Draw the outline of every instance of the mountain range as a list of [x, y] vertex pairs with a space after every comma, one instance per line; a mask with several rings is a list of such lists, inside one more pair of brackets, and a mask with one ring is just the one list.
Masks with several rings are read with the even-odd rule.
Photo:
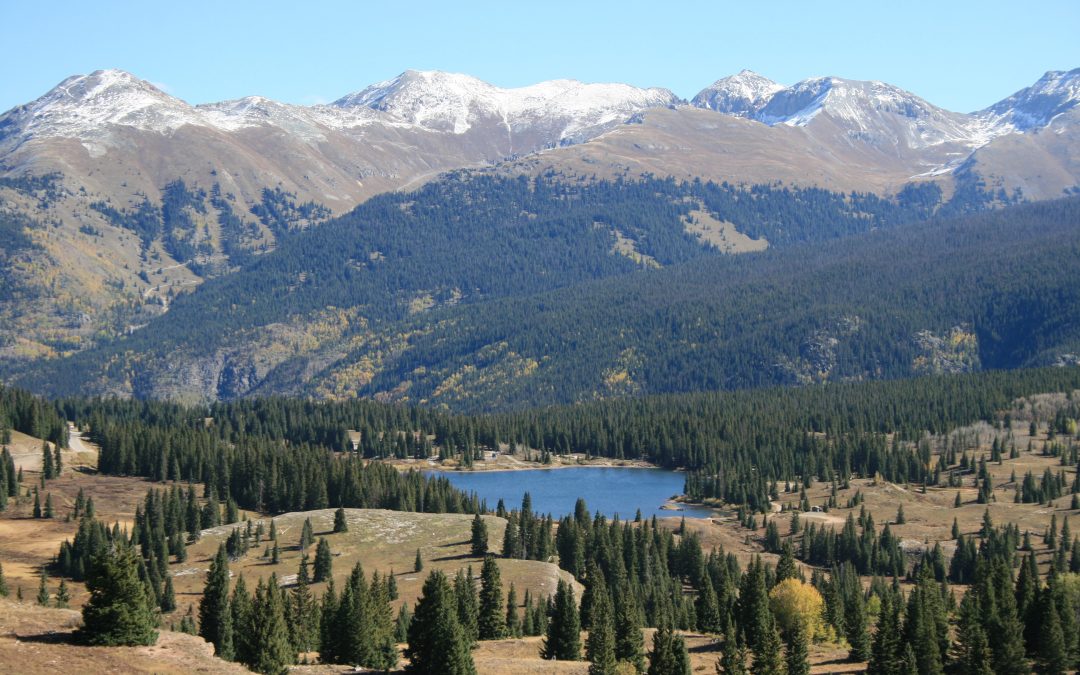
[[[872, 195], [897, 207], [891, 216], [879, 211], [880, 222], [915, 212], [913, 199], [931, 202], [917, 218], [1072, 194], [1080, 183], [1078, 153], [1079, 70], [1049, 72], [1036, 83], [979, 112], [952, 113], [889, 84], [823, 77], [785, 86], [748, 71], [718, 80], [687, 102], [665, 89], [559, 80], [513, 89], [499, 88], [466, 75], [411, 71], [322, 105], [298, 106], [256, 97], [193, 106], [124, 71], [108, 70], [69, 78], [38, 99], [0, 115], [0, 229], [7, 235], [0, 247], [0, 365], [18, 371], [25, 363], [75, 354], [154, 324], [187, 291], [258, 264], [263, 256], [382, 193], [417, 189], [454, 171], [568, 184], [662, 178], [723, 182], [747, 190], [760, 184]], [[702, 208], [676, 212], [670, 227], [709, 251], [738, 252], [817, 236], [810, 230], [768, 228], [741, 212], [728, 218], [698, 202]], [[659, 267], [689, 261], [690, 253], [665, 255], [651, 247], [644, 230], [614, 223], [601, 227], [611, 241], [598, 249], [640, 265]], [[450, 286], [417, 291], [408, 301], [439, 304], [469, 289]], [[200, 396], [216, 395], [216, 387], [197, 387]], [[395, 208], [409, 209], [409, 200], [402, 197]], [[373, 245], [369, 255], [386, 254]]]

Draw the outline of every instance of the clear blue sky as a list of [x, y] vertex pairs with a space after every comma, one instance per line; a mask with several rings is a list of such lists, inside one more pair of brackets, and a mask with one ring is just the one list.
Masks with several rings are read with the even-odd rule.
[[194, 104], [256, 94], [294, 103], [326, 102], [411, 68], [465, 72], [501, 86], [520, 86], [551, 78], [625, 82], [641, 86], [664, 86], [687, 99], [718, 78], [748, 67], [786, 85], [817, 74], [889, 81], [948, 109], [966, 112], [982, 108], [1035, 81], [1045, 71], [1080, 67], [1080, 0], [956, 2], [952, 1], [842, 2], [813, 1], [731, 2], [548, 0], [369, 2], [231, 2], [227, 0], [164, 3], [108, 1], [0, 0], [4, 55], [0, 63], [0, 112], [38, 97], [68, 75], [104, 68], [123, 68]]

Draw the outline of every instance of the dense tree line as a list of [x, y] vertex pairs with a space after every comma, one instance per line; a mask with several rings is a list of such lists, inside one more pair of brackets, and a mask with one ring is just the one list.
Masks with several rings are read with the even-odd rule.
[[67, 447], [68, 439], [68, 429], [66, 420], [54, 406], [39, 397], [35, 396], [24, 390], [0, 385], [0, 444], [10, 443], [10, 434], [12, 430], [49, 441], [62, 447]]
[[[396, 457], [477, 458], [481, 452], [515, 446], [536, 454], [580, 452], [592, 456], [650, 460], [664, 467], [688, 469], [684, 492], [693, 499], [715, 498], [761, 511], [790, 482], [813, 480], [846, 482], [851, 476], [881, 476], [889, 481], [937, 484], [950, 460], [928, 469], [928, 447], [918, 441], [926, 431], [937, 435], [982, 419], [998, 426], [1015, 398], [1048, 391], [1072, 391], [1080, 386], [1080, 368], [1048, 368], [900, 380], [625, 399], [501, 415], [465, 417], [427, 409], [358, 401], [319, 403], [278, 398], [245, 400], [206, 407], [112, 399], [70, 399], [50, 405], [25, 394], [15, 395], [29, 420], [44, 420], [65, 434], [64, 417], [76, 420], [101, 447], [99, 466], [106, 473], [206, 483], [219, 502], [231, 499], [242, 507], [277, 512], [337, 506], [474, 513], [483, 506], [452, 489], [446, 480], [401, 473], [361, 458]], [[1030, 486], [1031, 497], [1062, 493], [1065, 487], [1056, 475]], [[1075, 431], [1075, 419], [1060, 412], [1052, 427]], [[348, 430], [359, 430], [361, 436], [355, 451]], [[970, 460], [964, 453], [959, 468]]]

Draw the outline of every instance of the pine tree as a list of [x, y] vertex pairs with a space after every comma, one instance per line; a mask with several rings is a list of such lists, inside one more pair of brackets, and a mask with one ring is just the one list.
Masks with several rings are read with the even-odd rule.
[[899, 672], [900, 663], [902, 658], [902, 644], [900, 638], [900, 599], [893, 592], [886, 592], [882, 597], [881, 608], [879, 619], [872, 645], [871, 656], [868, 672], [889, 675]]
[[760, 642], [766, 637], [766, 633], [772, 629], [772, 617], [769, 607], [768, 591], [766, 585], [764, 566], [759, 556], [755, 556], [742, 578], [738, 602], [739, 616], [739, 624], [745, 632], [748, 648], [756, 654], [759, 650]]
[[234, 587], [229, 604], [230, 617], [233, 630], [233, 642], [234, 656], [237, 661], [247, 664], [253, 663], [255, 658], [254, 653], [258, 647], [253, 643], [254, 633], [253, 623], [254, 619], [253, 599], [247, 589], [244, 577], [240, 574]]
[[276, 574], [272, 574], [267, 584], [260, 580], [257, 586], [253, 605], [252, 644], [256, 646], [250, 666], [260, 673], [274, 674], [287, 672], [287, 666], [295, 661], [295, 655], [289, 637], [281, 591], [278, 585]]
[[333, 529], [333, 533], [343, 533], [348, 531], [348, 526], [346, 518], [346, 514], [344, 508], [340, 507], [335, 511]]
[[782, 546], [781, 555], [776, 567], [776, 582], [778, 583], [789, 578], [798, 578], [799, 574], [794, 555], [793, 547], [790, 541], [785, 541]]
[[43, 457], [42, 458], [42, 479], [50, 479], [54, 478], [54, 460], [53, 455], [49, 447], [47, 442], [44, 442], [42, 448]]
[[410, 660], [408, 671], [428, 675], [475, 675], [475, 668], [467, 641], [457, 620], [457, 602], [449, 583], [441, 571], [436, 570], [431, 573], [426, 580], [409, 627], [406, 655]]
[[526, 589], [525, 600], [523, 606], [522, 629], [523, 636], [532, 636], [539, 633], [534, 623], [534, 609], [530, 592]]
[[418, 547], [416, 551], [414, 563], [414, 572], [418, 573], [423, 570], [423, 562], [421, 556], [420, 550]]
[[512, 582], [507, 595], [506, 614], [506, 631], [508, 636], [513, 637], [522, 637], [522, 626], [517, 607], [517, 598], [515, 586]]
[[0, 597], [8, 597], [9, 593], [9, 589], [4, 575], [3, 570], [2, 563], [0, 563]]
[[399, 594], [395, 575], [392, 567], [387, 578], [387, 592], [390, 600], [394, 601], [399, 598]]
[[696, 604], [696, 615], [698, 629], [704, 632], [716, 634], [722, 632], [724, 628], [722, 624], [721, 617], [716, 594], [708, 574], [703, 576]]
[[871, 645], [865, 599], [863, 598], [861, 585], [850, 594], [845, 603], [844, 627], [847, 639], [850, 645], [849, 658], [854, 661], [868, 661], [871, 655]]
[[481, 575], [481, 583], [478, 622], [479, 639], [484, 640], [500, 639], [506, 636], [506, 628], [501, 586], [500, 572], [493, 555], [487, 555], [484, 560]]
[[948, 625], [940, 588], [934, 580], [929, 565], [923, 565], [920, 570], [916, 586], [910, 594], [905, 615], [904, 636], [905, 642], [914, 649], [918, 670], [921, 675], [944, 675], [944, 657], [948, 652]]
[[361, 565], [357, 563], [351, 572], [343, 589], [332, 624], [334, 650], [332, 658], [325, 659], [335, 662], [369, 665], [374, 657], [373, 641], [374, 629], [373, 617], [370, 612], [369, 591]]
[[805, 628], [802, 624], [797, 622], [791, 630], [788, 638], [785, 658], [787, 675], [809, 675], [810, 669], [808, 650], [808, 642]]
[[38, 488], [36, 486], [34, 489], [34, 498], [32, 512], [32, 518], [38, 519], [42, 517], [42, 511]]
[[1045, 589], [1041, 594], [1038, 602], [1039, 616], [1039, 638], [1037, 646], [1037, 657], [1042, 666], [1042, 672], [1048, 675], [1059, 675], [1065, 672], [1069, 666], [1068, 652], [1061, 626], [1059, 614], [1050, 589]]
[[160, 605], [161, 610], [164, 614], [173, 611], [177, 608], [174, 588], [171, 575], [167, 575]]
[[756, 675], [783, 675], [784, 665], [782, 646], [782, 642], [773, 622], [769, 621], [756, 649], [752, 649], [753, 660], [752, 665], [752, 672]]
[[645, 658], [644, 641], [641, 624], [642, 620], [641, 611], [634, 594], [630, 588], [628, 581], [624, 577], [620, 580], [615, 598], [615, 649], [616, 657], [619, 662], [629, 663], [637, 673], [642, 673], [645, 669]]
[[319, 641], [320, 660], [327, 663], [337, 662], [338, 646], [338, 632], [335, 623], [340, 606], [339, 600], [336, 593], [334, 581], [330, 579], [328, 583], [321, 602]]
[[1012, 588], [1012, 573], [1007, 564], [1001, 559], [997, 559], [992, 562], [989, 570], [977, 570], [974, 590], [979, 594], [981, 613], [987, 623], [987, 636], [993, 636], [991, 643], [993, 659], [992, 666], [996, 675], [1023, 675], [1031, 672], [1024, 655], [1023, 625], [1018, 615], [1016, 603]]
[[157, 619], [150, 599], [143, 584], [138, 577], [138, 556], [133, 548], [118, 542], [113, 542], [92, 558], [86, 577], [86, 586], [90, 596], [82, 611], [83, 625], [80, 633], [89, 644], [108, 646], [133, 645], [151, 645], [156, 642], [158, 635], [155, 629]]
[[541, 651], [542, 658], [552, 660], [581, 660], [580, 626], [578, 610], [574, 598], [573, 588], [560, 578], [550, 615], [546, 634]]
[[38, 605], [47, 607], [49, 605], [50, 595], [47, 585], [47, 575], [43, 567], [40, 576], [38, 593], [36, 597], [36, 601]]
[[407, 603], [403, 603], [400, 608], [395, 623], [395, 629], [394, 634], [395, 642], [400, 643], [406, 643], [408, 640], [408, 631], [412, 618]]
[[233, 656], [233, 630], [229, 608], [229, 579], [228, 558], [224, 544], [221, 544], [208, 572], [207, 579], [199, 606], [199, 635], [214, 645], [216, 655], [225, 660], [231, 660]]
[[599, 588], [592, 607], [591, 618], [586, 645], [586, 659], [590, 662], [589, 675], [614, 675], [617, 671], [613, 611], [610, 597], [602, 584], [602, 574]]
[[471, 648], [479, 638], [479, 627], [478, 623], [479, 607], [479, 601], [470, 565], [467, 573], [463, 570], [459, 570], [454, 579], [453, 588], [458, 605], [458, 621]]
[[370, 666], [374, 668], [389, 671], [396, 667], [399, 656], [394, 637], [394, 617], [388, 592], [388, 584], [375, 573], [372, 578], [368, 596], [368, 606], [369, 620], [371, 624], [372, 656]]
[[318, 619], [317, 608], [309, 586], [310, 580], [308, 572], [307, 555], [303, 553], [298, 571], [296, 584], [291, 592], [286, 610], [286, 616], [290, 637], [295, 652], [307, 652], [316, 649], [315, 638], [315, 630], [318, 625]]
[[958, 665], [960, 672], [964, 675], [993, 675], [993, 670], [991, 665], [992, 655], [986, 633], [982, 625], [974, 591], [965, 594], [960, 604], [957, 631], [957, 639]]
[[314, 562], [313, 577], [314, 583], [319, 583], [330, 579], [332, 575], [332, 555], [328, 540], [325, 537], [321, 537], [318, 543]]
[[652, 650], [649, 655], [648, 675], [691, 675], [689, 659], [684, 640], [673, 631], [669, 623], [665, 621], [654, 634]]
[[54, 516], [54, 510], [53, 503], [51, 493], [47, 493], [45, 504], [43, 517], [47, 519], [52, 519]]
[[299, 544], [299, 551], [306, 551], [314, 541], [313, 529], [310, 518], [306, 518], [303, 524]]
[[70, 600], [70, 594], [67, 587], [66, 582], [62, 577], [55, 597], [55, 606], [58, 608], [67, 608]]
[[721, 655], [716, 668], [718, 675], [747, 675], [746, 663], [747, 657], [747, 651], [738, 641], [733, 635], [726, 636], [721, 646]]
[[479, 557], [487, 555], [488, 551], [488, 536], [487, 525], [478, 512], [474, 517], [471, 528], [471, 547], [472, 555]]

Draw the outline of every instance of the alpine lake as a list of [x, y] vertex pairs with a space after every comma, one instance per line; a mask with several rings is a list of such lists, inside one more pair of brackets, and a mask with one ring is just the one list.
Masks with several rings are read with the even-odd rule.
[[438, 472], [456, 487], [467, 492], [473, 492], [486, 501], [488, 509], [494, 509], [501, 498], [507, 510], [520, 508], [525, 491], [530, 494], [533, 512], [551, 515], [557, 519], [573, 512], [578, 498], [584, 498], [590, 513], [598, 512], [610, 519], [617, 515], [622, 520], [632, 520], [639, 509], [643, 518], [667, 517], [708, 518], [716, 513], [707, 507], [671, 502], [673, 498], [683, 493], [684, 474], [663, 469], [611, 467], [570, 467], [566, 468], [499, 471], [454, 471]]

